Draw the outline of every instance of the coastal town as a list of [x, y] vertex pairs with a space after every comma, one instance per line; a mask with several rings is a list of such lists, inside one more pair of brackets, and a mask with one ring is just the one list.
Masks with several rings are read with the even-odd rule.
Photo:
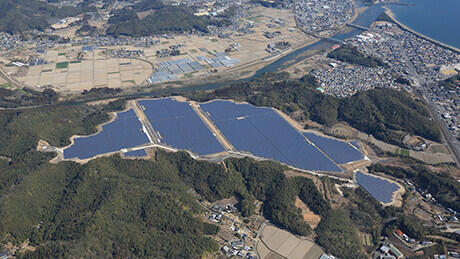
[[312, 34], [325, 35], [329, 34], [333, 30], [341, 27], [350, 20], [353, 14], [353, 2], [350, 0], [341, 1], [343, 0], [301, 0], [295, 2], [293, 10], [296, 15], [298, 26], [302, 27], [307, 32]]
[[[445, 48], [412, 33], [404, 30], [392, 23], [383, 22], [379, 22], [368, 32], [359, 35], [346, 41], [347, 43], [357, 47], [361, 51], [366, 54], [380, 58], [387, 64], [389, 64], [389, 70], [392, 74], [396, 74], [403, 78], [423, 94], [430, 102], [434, 104], [434, 110], [437, 114], [446, 124], [448, 129], [456, 139], [460, 139], [460, 101], [459, 96], [460, 90], [458, 87], [450, 88], [440, 86], [441, 81], [445, 80], [457, 74], [460, 69], [460, 56], [458, 52]], [[451, 143], [456, 146], [457, 150], [460, 150], [460, 146], [458, 140]]]

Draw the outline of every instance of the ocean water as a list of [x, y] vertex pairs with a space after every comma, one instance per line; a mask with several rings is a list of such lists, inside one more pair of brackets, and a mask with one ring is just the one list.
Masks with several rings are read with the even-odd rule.
[[411, 4], [414, 6], [394, 5], [389, 5], [390, 8], [400, 22], [412, 29], [426, 36], [457, 48], [460, 48], [460, 0], [400, 0], [401, 3], [406, 3]]

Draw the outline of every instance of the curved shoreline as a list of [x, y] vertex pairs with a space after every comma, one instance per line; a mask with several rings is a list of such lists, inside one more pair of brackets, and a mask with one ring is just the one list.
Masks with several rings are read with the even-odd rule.
[[390, 17], [393, 22], [393, 23], [397, 24], [400, 28], [404, 30], [414, 34], [426, 40], [445, 48], [450, 50], [458, 54], [460, 54], [460, 49], [457, 48], [434, 39], [429, 37], [410, 28], [399, 21], [397, 20], [396, 16], [388, 7], [384, 7], [385, 11], [383, 12]]

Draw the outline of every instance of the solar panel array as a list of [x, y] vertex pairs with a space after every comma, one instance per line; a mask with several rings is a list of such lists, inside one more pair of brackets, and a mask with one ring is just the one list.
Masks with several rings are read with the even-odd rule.
[[102, 131], [95, 135], [87, 137], [74, 138], [74, 144], [68, 148], [64, 150], [64, 158], [74, 158], [87, 159], [101, 154], [119, 151], [124, 148], [129, 148], [138, 146], [142, 144], [149, 143], [149, 140], [142, 130], [142, 126], [133, 110], [130, 110], [118, 113], [116, 119], [111, 123], [104, 125]]
[[359, 185], [362, 187], [377, 200], [380, 202], [388, 203], [392, 201], [393, 193], [397, 191], [400, 187], [396, 184], [380, 178], [367, 174], [362, 173], [357, 171], [356, 175], [356, 179]]
[[332, 159], [339, 164], [344, 164], [349, 162], [356, 161], [363, 159], [363, 154], [355, 148], [346, 142], [326, 137], [321, 136], [313, 133], [308, 132], [303, 134], [320, 149], [328, 155]]
[[177, 149], [190, 150], [200, 155], [205, 155], [225, 151], [215, 137], [188, 103], [176, 101], [170, 98], [163, 99], [149, 100], [139, 100], [138, 103], [145, 107], [145, 113], [152, 126], [161, 138], [161, 142]]
[[315, 147], [307, 142], [304, 136], [300, 133], [276, 113], [273, 109], [256, 107], [248, 104], [237, 104], [232, 102], [219, 100], [207, 103], [201, 105], [201, 107], [234, 147], [241, 152], [248, 152], [256, 156], [276, 160], [301, 169], [322, 171], [341, 172], [341, 169]]

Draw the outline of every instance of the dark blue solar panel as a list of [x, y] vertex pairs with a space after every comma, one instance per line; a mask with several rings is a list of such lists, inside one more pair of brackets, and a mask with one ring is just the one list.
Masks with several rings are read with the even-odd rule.
[[138, 103], [144, 107], [145, 111], [144, 112], [152, 124], [153, 121], [170, 119], [172, 117], [171, 116], [167, 109], [167, 104], [166, 104], [168, 99], [159, 99], [154, 101], [148, 100], [139, 100]]
[[237, 150], [250, 152], [254, 155], [279, 161], [301, 169], [339, 172], [343, 171], [313, 146], [307, 143], [303, 135], [298, 132], [273, 110], [269, 108], [260, 108], [246, 104], [238, 104], [228, 101], [215, 101], [201, 105], [202, 109], [210, 114], [210, 117], [230, 142]]
[[235, 103], [228, 101], [218, 100], [216, 100], [211, 102], [202, 104], [200, 106], [203, 110], [207, 112], [210, 118], [214, 121], [224, 120], [229, 119], [234, 119], [243, 115], [242, 114], [236, 107], [237, 106]]
[[270, 113], [274, 111], [270, 108], [264, 107], [257, 107], [252, 105], [244, 104], [237, 104], [233, 102], [229, 101], [221, 100], [216, 100], [211, 102], [200, 105], [203, 109], [209, 113], [211, 119], [215, 121], [219, 120], [234, 119], [239, 117], [256, 115], [263, 113]]
[[166, 106], [171, 115], [177, 118], [178, 117], [198, 117], [195, 112], [190, 106], [188, 103], [184, 102], [178, 102], [174, 100], [170, 99], [166, 99], [166, 100], [170, 100], [169, 101]]
[[342, 164], [363, 159], [362, 153], [345, 142], [326, 137], [321, 136], [313, 133], [307, 132], [309, 133], [304, 133], [305, 136], [337, 163]]
[[[279, 160], [296, 167], [309, 170], [332, 171], [340, 172], [342, 170], [320, 152], [317, 148], [306, 142], [305, 138], [274, 111], [269, 112], [271, 113], [265, 113], [254, 116], [248, 118], [258, 131], [284, 155]], [[287, 161], [283, 161], [282, 158], [287, 159]]]
[[195, 113], [193, 117], [187, 117], [181, 118], [178, 122], [179, 127], [183, 129], [184, 138], [189, 140], [192, 146], [192, 150], [199, 154], [209, 154], [216, 153], [224, 151], [223, 147], [219, 143], [216, 138]]
[[142, 127], [136, 115], [133, 110], [129, 110], [117, 114], [117, 118], [112, 122], [103, 126], [103, 130], [99, 133], [93, 136], [77, 138], [74, 139], [74, 144], [68, 148], [64, 150], [64, 158], [76, 158], [85, 159], [93, 157], [100, 154], [108, 153], [118, 151], [124, 148], [134, 147], [143, 144], [150, 142], [142, 130]]
[[146, 156], [147, 154], [145, 150], [146, 149], [141, 149], [139, 150], [131, 151], [124, 153], [125, 156], [130, 157], [139, 157]]
[[361, 143], [360, 145], [359, 141], [353, 140], [349, 142], [351, 143], [350, 144], [354, 146], [355, 148], [360, 150], [361, 148]]
[[257, 107], [252, 105], [246, 104], [236, 104], [237, 108], [241, 114], [242, 114], [245, 116], [250, 116], [262, 114], [267, 113], [274, 113], [274, 110], [270, 108], [264, 107]]
[[356, 175], [356, 179], [359, 185], [361, 186], [377, 200], [381, 202], [388, 203], [392, 201], [392, 197], [393, 193], [399, 189], [399, 186], [386, 180], [370, 175], [359, 172]]
[[275, 148], [262, 134], [256, 130], [249, 120], [245, 119], [241, 120], [234, 119], [232, 120], [228, 120], [220, 121], [216, 122], [217, 127], [218, 126], [225, 136], [236, 149], [240, 151], [249, 152], [257, 156], [266, 158], [270, 159], [274, 159], [279, 161], [286, 162], [286, 158], [283, 158], [282, 154], [278, 151]]
[[149, 120], [153, 128], [160, 133], [161, 138], [161, 142], [177, 149], [181, 149], [190, 150], [200, 155], [204, 155], [216, 153], [224, 151], [224, 149], [188, 103], [183, 102], [179, 102], [169, 98], [150, 100], [142, 100], [138, 102], [146, 108], [144, 112]]
[[183, 129], [178, 126], [178, 120], [174, 119], [169, 120], [155, 121], [151, 123], [152, 127], [160, 134], [161, 138], [161, 142], [175, 148], [180, 149], [185, 149], [194, 151], [189, 139], [186, 138], [183, 132]]

